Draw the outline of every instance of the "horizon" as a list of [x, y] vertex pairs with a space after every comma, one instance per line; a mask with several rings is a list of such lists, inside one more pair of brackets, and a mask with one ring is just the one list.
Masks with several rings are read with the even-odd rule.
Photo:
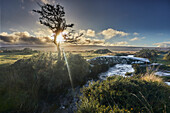
[[33, 46], [37, 46], [52, 45], [50, 39], [52, 32], [46, 27], [40, 24], [38, 20], [38, 15], [32, 12], [33, 9], [40, 9], [36, 2], [38, 2], [41, 4], [45, 3], [54, 4], [58, 3], [64, 7], [66, 14], [66, 20], [68, 24], [74, 23], [76, 25], [72, 28], [78, 33], [82, 33], [84, 34], [81, 38], [79, 45], [87, 45], [108, 46], [145, 47], [170, 47], [170, 23], [167, 18], [170, 18], [170, 1], [166, 0], [154, 0], [156, 1], [148, 0], [139, 1], [133, 0], [126, 1], [124, 0], [110, 0], [106, 1], [102, 0], [85, 1], [81, 0], [72, 0], [68, 1], [64, 0], [12, 0], [1, 0], [0, 10], [1, 14], [0, 15], [1, 19], [0, 24], [0, 47], [9, 46], [27, 46], [31, 45]]

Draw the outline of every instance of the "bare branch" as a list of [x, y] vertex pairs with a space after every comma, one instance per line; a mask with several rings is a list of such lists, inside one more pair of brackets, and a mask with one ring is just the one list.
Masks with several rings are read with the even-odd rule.
[[54, 6], [55, 5], [45, 4], [41, 5], [38, 3], [37, 3], [41, 8], [41, 10], [33, 10], [33, 12], [35, 12], [39, 14], [40, 16], [39, 20], [41, 24], [42, 24], [48, 27], [57, 35], [61, 32], [62, 32], [69, 27], [73, 27], [75, 25], [73, 24], [66, 24], [66, 21], [64, 17], [65, 15], [64, 7], [58, 4]]

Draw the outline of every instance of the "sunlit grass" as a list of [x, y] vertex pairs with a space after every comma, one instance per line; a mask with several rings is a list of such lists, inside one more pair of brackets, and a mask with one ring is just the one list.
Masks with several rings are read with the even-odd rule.
[[142, 78], [141, 76], [141, 79], [146, 81], [149, 82], [155, 82], [162, 83], [163, 81], [163, 79], [157, 76], [155, 76], [155, 72], [150, 72], [152, 73], [147, 72]]
[[0, 54], [0, 67], [5, 65], [9, 65], [14, 63], [15, 62], [20, 59], [25, 59], [30, 57], [34, 54], [24, 55], [19, 55], [15, 53], [11, 54], [13, 53], [10, 53], [6, 54]]
[[74, 54], [79, 54], [85, 58], [86, 59], [91, 59], [96, 57], [109, 55], [111, 54], [98, 54], [91, 52], [71, 52]]

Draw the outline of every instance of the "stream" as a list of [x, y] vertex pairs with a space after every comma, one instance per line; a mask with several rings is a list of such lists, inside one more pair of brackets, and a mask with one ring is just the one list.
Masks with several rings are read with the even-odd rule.
[[[133, 77], [133, 72], [135, 71], [131, 64], [118, 64], [114, 65], [115, 66], [109, 68], [108, 71], [101, 73], [98, 75], [100, 80], [103, 81], [101, 80], [106, 80], [107, 77], [116, 75], [120, 75], [126, 77], [128, 77], [124, 75], [128, 72], [131, 73], [132, 73], [131, 77], [132, 75]], [[67, 96], [63, 99], [62, 99], [61, 103], [62, 103], [60, 108], [59, 110], [61, 113], [61, 110], [68, 111], [72, 111], [76, 109], [77, 109], [76, 106], [76, 102], [80, 101], [79, 100], [78, 97], [74, 96], [72, 100], [69, 102], [68, 103], [68, 98], [72, 95], [69, 95], [73, 93], [72, 90], [71, 89], [67, 92], [69, 92]], [[169, 71], [167, 72], [157, 71], [155, 74], [159, 76], [170, 76], [170, 72]], [[81, 95], [80, 88], [81, 87], [78, 87], [74, 89], [75, 92], [74, 93], [80, 95]], [[89, 80], [85, 85], [84, 83], [84, 87], [88, 87], [90, 82], [91, 85], [93, 83], [93, 79], [91, 80]], [[133, 57], [131, 58], [135, 57], [132, 55], [128, 55], [128, 57]], [[170, 82], [164, 82], [169, 85], [170, 85]], [[66, 110], [65, 107], [66, 106], [69, 105], [69, 106]], [[155, 65], [153, 64], [155, 63], [151, 64], [151, 65]], [[61, 98], [63, 98], [62, 96]]]
[[[127, 72], [132, 73], [135, 71], [132, 66], [131, 64], [117, 64], [114, 66], [109, 68], [108, 71], [101, 73], [99, 75], [100, 80], [106, 80], [107, 77], [116, 75], [120, 75], [126, 77], [125, 75]], [[155, 75], [162, 76], [170, 76], [170, 71], [162, 72], [163, 71], [159, 71], [155, 72]], [[134, 55], [128, 55], [128, 57], [132, 57], [133, 59]], [[170, 85], [170, 82], [164, 82], [169, 85]], [[153, 63], [153, 65], [156, 64], [158, 63]], [[133, 77], [133, 74], [132, 75]]]
[[134, 71], [133, 67], [131, 66], [133, 65], [127, 64], [117, 64], [114, 66], [109, 68], [109, 70], [105, 72], [99, 74], [99, 78], [102, 80], [104, 80], [108, 77], [110, 76], [117, 75], [126, 76], [124, 75], [128, 72], [133, 73]]

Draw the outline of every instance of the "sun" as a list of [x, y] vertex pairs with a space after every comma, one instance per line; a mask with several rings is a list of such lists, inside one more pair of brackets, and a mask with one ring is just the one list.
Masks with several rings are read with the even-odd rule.
[[57, 44], [58, 43], [64, 42], [64, 38], [61, 32], [57, 37], [56, 42], [57, 40]]
[[[62, 36], [67, 33], [65, 32], [61, 32], [57, 37], [56, 39], [57, 43], [61, 43], [65, 41], [64, 37]], [[51, 36], [48, 36], [53, 40], [54, 40], [55, 34], [54, 32]]]

